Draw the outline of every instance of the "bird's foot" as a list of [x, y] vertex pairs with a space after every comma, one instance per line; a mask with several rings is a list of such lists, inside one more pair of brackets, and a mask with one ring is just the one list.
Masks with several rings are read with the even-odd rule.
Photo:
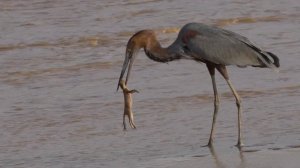
[[209, 147], [209, 148], [213, 147], [213, 143], [211, 139], [210, 139], [207, 145], [201, 146], [204, 147]]
[[238, 141], [238, 142], [235, 146], [240, 149], [245, 145], [240, 141]]

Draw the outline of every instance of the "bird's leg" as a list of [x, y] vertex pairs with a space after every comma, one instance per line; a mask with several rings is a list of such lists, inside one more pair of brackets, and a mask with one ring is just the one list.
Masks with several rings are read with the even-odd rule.
[[236, 103], [238, 110], [238, 141], [236, 145], [238, 147], [239, 147], [243, 146], [242, 139], [241, 141], [242, 137], [241, 132], [242, 119], [242, 115], [241, 100], [240, 96], [238, 94], [234, 88], [230, 80], [227, 80], [227, 82], [236, 99]]
[[215, 66], [213, 65], [207, 64], [207, 67], [209, 71], [212, 81], [213, 88], [214, 94], [214, 111], [212, 123], [210, 136], [208, 144], [208, 146], [212, 146], [214, 132], [215, 128], [215, 124], [216, 120], [219, 107], [219, 98], [216, 85], [215, 78]]
[[243, 146], [242, 139], [241, 131], [242, 119], [241, 121], [242, 116], [241, 99], [237, 92], [233, 86], [233, 85], [229, 79], [229, 77], [225, 66], [223, 65], [219, 65], [215, 67], [217, 68], [217, 69], [222, 75], [225, 79], [231, 90], [236, 100], [236, 103], [238, 111], [238, 141], [236, 145], [238, 147], [239, 147]]

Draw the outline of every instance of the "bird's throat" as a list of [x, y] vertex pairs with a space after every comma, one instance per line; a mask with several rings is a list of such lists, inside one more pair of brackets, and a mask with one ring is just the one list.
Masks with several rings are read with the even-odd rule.
[[163, 63], [172, 61], [178, 59], [180, 59], [180, 56], [174, 53], [169, 52], [167, 48], [153, 48], [149, 50], [147, 49], [145, 49], [145, 53], [148, 57], [149, 58], [154, 61], [159, 62], [163, 62]]

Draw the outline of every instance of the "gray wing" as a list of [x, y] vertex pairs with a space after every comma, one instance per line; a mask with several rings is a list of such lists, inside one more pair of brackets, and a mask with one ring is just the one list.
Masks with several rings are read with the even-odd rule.
[[245, 66], [249, 65], [254, 66], [261, 66], [266, 64], [265, 59], [261, 55], [262, 50], [256, 46], [245, 37], [230, 31], [215, 27], [197, 23], [196, 23], [185, 26], [184, 29], [186, 30], [191, 30], [199, 32], [196, 36], [190, 39], [186, 46], [190, 51], [196, 59], [200, 59], [212, 62], [217, 64], [230, 65]]

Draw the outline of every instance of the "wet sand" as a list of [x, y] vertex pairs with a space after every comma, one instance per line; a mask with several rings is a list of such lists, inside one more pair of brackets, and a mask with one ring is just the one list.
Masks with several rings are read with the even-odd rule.
[[[299, 167], [300, 123], [300, 65], [299, 57], [300, 49], [300, 9], [298, 0], [257, 0], [241, 1], [231, 0], [221, 1], [213, 0], [196, 3], [192, 0], [182, 1], [136, 0], [120, 1], [90, 1], [70, 0], [53, 1], [32, 0], [28, 1], [0, 1], [0, 8], [0, 125], [0, 167], [10, 168], [38, 168], [42, 167], [53, 168], [107, 168], [158, 167], [156, 168], [179, 167], [253, 168], [283, 167], [288, 168]], [[220, 110], [216, 126], [215, 153], [204, 147], [208, 142], [213, 110], [213, 94], [210, 77], [204, 64], [182, 60], [165, 64], [152, 62], [141, 51], [133, 67], [132, 76], [127, 86], [135, 88], [141, 92], [135, 95], [133, 108], [137, 129], [124, 132], [122, 126], [123, 96], [121, 91], [116, 92], [118, 78], [120, 73], [127, 41], [136, 31], [147, 28], [155, 30], [164, 47], [175, 41], [179, 28], [188, 22], [199, 22], [220, 26], [248, 37], [252, 41], [263, 48], [279, 56], [281, 65], [280, 72], [276, 73], [269, 69], [228, 67], [230, 78], [242, 98], [243, 114], [243, 135], [245, 146], [241, 152], [234, 147], [237, 140], [237, 111], [233, 97], [225, 81], [219, 75], [215, 76], [220, 94]]]

